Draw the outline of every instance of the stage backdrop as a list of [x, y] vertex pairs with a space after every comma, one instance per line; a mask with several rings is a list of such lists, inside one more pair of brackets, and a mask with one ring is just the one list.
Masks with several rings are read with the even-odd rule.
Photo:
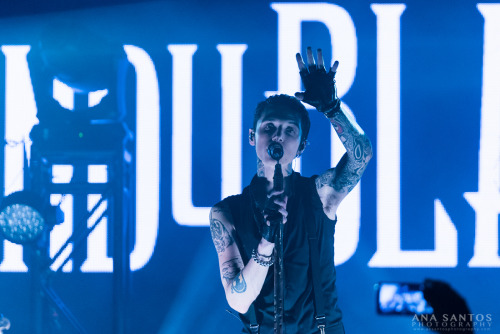
[[[371, 139], [375, 154], [361, 181], [339, 209], [335, 245], [339, 298], [347, 333], [415, 333], [423, 329], [411, 316], [381, 316], [376, 314], [374, 285], [380, 281], [422, 282], [426, 277], [447, 282], [466, 299], [480, 332], [500, 333], [500, 316], [497, 287], [500, 274], [498, 217], [500, 206], [500, 4], [469, 1], [414, 1], [373, 3], [369, 1], [308, 2], [232, 1], [159, 1], [1, 18], [0, 23], [0, 117], [5, 144], [0, 154], [0, 170], [4, 196], [23, 188], [24, 146], [29, 150], [28, 134], [40, 114], [55, 118], [45, 101], [52, 100], [69, 113], [77, 113], [83, 92], [60, 76], [40, 90], [53, 93], [44, 100], [37, 91], [40, 63], [33, 60], [47, 45], [66, 70], [86, 78], [85, 73], [108, 75], [107, 63], [91, 57], [121, 54], [130, 65], [123, 79], [127, 112], [124, 118], [134, 136], [130, 151], [133, 163], [132, 276], [128, 308], [129, 333], [238, 333], [241, 323], [229, 312], [220, 280], [216, 253], [211, 241], [208, 225], [208, 209], [223, 197], [241, 192], [256, 172], [256, 156], [247, 139], [256, 103], [277, 92], [291, 94], [302, 89], [294, 55], [307, 47], [322, 48], [328, 64], [339, 59], [337, 82], [339, 96]], [[53, 288], [89, 333], [111, 333], [112, 289], [111, 233], [105, 218], [75, 255], [52, 280]], [[0, 247], [0, 312], [12, 322], [10, 333], [28, 333], [31, 316], [29, 250], [2, 240]], [[294, 168], [309, 177], [335, 165], [344, 151], [328, 121], [311, 109], [312, 126], [308, 146]], [[67, 220], [52, 231], [50, 255], [84, 222], [73, 214], [76, 205], [87, 207], [97, 200], [95, 195], [77, 197], [53, 195], [52, 202], [61, 202]], [[66, 183], [72, 179], [71, 163], [53, 169], [53, 182]], [[94, 89], [84, 101], [96, 106], [114, 87]], [[107, 180], [106, 166], [90, 166], [88, 180]], [[75, 332], [61, 314], [54, 314], [64, 334]]]

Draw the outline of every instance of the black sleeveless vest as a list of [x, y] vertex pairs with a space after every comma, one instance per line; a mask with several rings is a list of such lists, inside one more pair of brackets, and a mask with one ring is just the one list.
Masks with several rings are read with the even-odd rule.
[[[342, 328], [341, 319], [341, 312], [337, 305], [336, 276], [334, 264], [334, 235], [336, 222], [329, 219], [324, 213], [322, 204], [315, 186], [315, 177], [307, 178], [302, 176], [297, 172], [288, 177], [291, 178], [287, 207], [288, 215], [284, 230], [284, 275], [285, 279], [284, 324], [285, 333], [295, 333], [306, 334], [318, 333], [317, 324], [315, 320], [314, 296], [312, 283], [306, 220], [311, 219], [315, 220], [319, 246], [322, 292], [326, 309], [327, 333], [329, 328]], [[224, 201], [229, 207], [232, 213], [235, 232], [234, 236], [243, 260], [245, 264], [250, 260], [252, 251], [257, 246], [261, 239], [256, 216], [257, 197], [265, 194], [265, 189], [260, 179], [255, 176], [250, 185], [245, 188], [241, 195], [228, 197]], [[255, 308], [261, 334], [273, 333], [274, 321], [274, 283], [273, 279], [274, 271], [271, 266], [260, 294], [253, 304]], [[243, 331], [249, 334], [249, 313], [239, 315], [245, 327]]]

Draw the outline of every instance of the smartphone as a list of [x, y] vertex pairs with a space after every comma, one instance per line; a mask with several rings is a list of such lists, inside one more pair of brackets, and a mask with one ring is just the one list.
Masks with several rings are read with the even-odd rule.
[[404, 315], [427, 314], [433, 314], [433, 309], [424, 297], [423, 288], [424, 287], [422, 283], [389, 282], [381, 282], [376, 285], [377, 297], [377, 313], [384, 315]]

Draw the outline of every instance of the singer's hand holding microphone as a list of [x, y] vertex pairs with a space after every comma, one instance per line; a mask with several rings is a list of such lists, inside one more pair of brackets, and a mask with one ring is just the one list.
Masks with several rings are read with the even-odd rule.
[[286, 208], [288, 197], [284, 196], [283, 181], [283, 176], [279, 162], [284, 153], [283, 146], [277, 142], [272, 142], [268, 148], [268, 153], [277, 163], [275, 167], [274, 178], [274, 187], [272, 192], [267, 195], [267, 199], [265, 207], [263, 211], [264, 223], [261, 230], [262, 237], [268, 241], [274, 244], [281, 222], [285, 225], [288, 213]]
[[264, 218], [264, 222], [261, 230], [263, 238], [272, 243], [275, 243], [276, 236], [281, 220], [283, 220], [283, 224], [286, 223], [288, 213], [286, 209], [287, 202], [288, 198], [287, 196], [283, 196], [284, 190], [279, 191], [272, 191], [268, 196], [264, 210], [263, 214]]

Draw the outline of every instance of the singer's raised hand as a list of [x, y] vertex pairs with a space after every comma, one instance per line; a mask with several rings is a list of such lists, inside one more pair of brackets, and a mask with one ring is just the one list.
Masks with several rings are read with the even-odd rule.
[[327, 73], [324, 63], [324, 61], [321, 48], [317, 50], [318, 63], [316, 64], [311, 47], [307, 47], [307, 67], [300, 53], [295, 54], [301, 78], [305, 88], [305, 92], [299, 92], [295, 93], [295, 97], [300, 100], [311, 105], [321, 112], [326, 113], [339, 106], [340, 101], [337, 96], [335, 81], [335, 75], [339, 64], [336, 60]]

